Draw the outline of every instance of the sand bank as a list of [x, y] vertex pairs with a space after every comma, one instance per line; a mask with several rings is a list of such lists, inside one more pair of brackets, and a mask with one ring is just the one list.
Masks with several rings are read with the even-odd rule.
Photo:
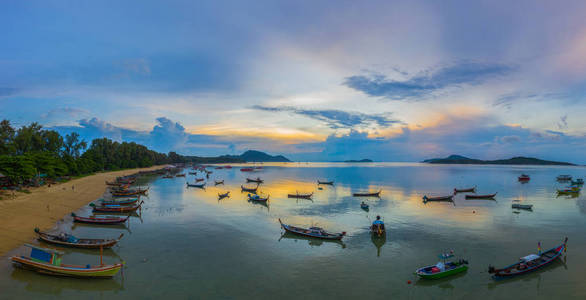
[[112, 180], [119, 176], [129, 175], [141, 171], [161, 168], [161, 165], [149, 168], [132, 169], [120, 171], [101, 173], [77, 179], [64, 183], [30, 189], [31, 194], [16, 192], [15, 197], [10, 197], [0, 200], [0, 256], [4, 255], [9, 251], [25, 243], [29, 243], [36, 235], [33, 230], [36, 226], [43, 230], [51, 230], [58, 221], [68, 214], [86, 205], [90, 202], [102, 196], [106, 189], [105, 180]]

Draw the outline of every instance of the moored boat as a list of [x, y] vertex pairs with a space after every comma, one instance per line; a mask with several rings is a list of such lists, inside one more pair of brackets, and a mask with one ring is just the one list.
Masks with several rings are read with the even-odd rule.
[[146, 193], [149, 189], [150, 188], [143, 189], [139, 188], [138, 189], [119, 191], [113, 191], [111, 192], [112, 196], [117, 197], [124, 197], [137, 195], [146, 194]]
[[498, 193], [493, 193], [495, 194], [487, 194], [483, 195], [469, 194], [465, 195], [465, 199], [494, 199], [497, 194]]
[[89, 205], [93, 207], [93, 211], [96, 212], [120, 213], [122, 213], [133, 212], [140, 208], [144, 202], [145, 201], [141, 201], [138, 205], [133, 206], [119, 205], [109, 205], [97, 206], [92, 203]]
[[116, 239], [100, 239], [78, 238], [72, 235], [66, 233], [52, 234], [42, 232], [36, 227], [34, 231], [38, 234], [38, 239], [47, 243], [56, 244], [62, 246], [91, 249], [95, 249], [104, 248], [102, 249], [110, 248], [120, 241], [124, 234], [122, 234]]
[[530, 176], [525, 174], [523, 174], [518, 177], [518, 181], [522, 182], [526, 182], [530, 181]]
[[257, 179], [247, 178], [246, 179], [247, 182], [261, 183], [265, 182], [261, 179], [260, 178], [260, 177], [255, 178]]
[[326, 232], [323, 228], [313, 226], [307, 229], [290, 225], [283, 224], [281, 220], [282, 219], [278, 219], [281, 226], [285, 231], [304, 236], [317, 238], [329, 240], [341, 240], [346, 234], [346, 232], [338, 233], [332, 233]]
[[568, 181], [572, 180], [572, 176], [570, 175], [560, 175], [556, 177], [556, 180], [559, 181]]
[[551, 263], [561, 256], [561, 254], [565, 252], [568, 238], [567, 240], [567, 236], [562, 244], [542, 253], [540, 243], [538, 243], [539, 254], [530, 254], [524, 257], [520, 258], [518, 262], [498, 270], [492, 266], [489, 266], [488, 272], [492, 274], [494, 279], [512, 277], [535, 271]]
[[195, 181], [198, 182], [204, 181], [204, 178], [195, 178]]
[[214, 183], [216, 185], [224, 184], [224, 180], [215, 180]]
[[191, 184], [186, 182], [187, 187], [203, 188], [205, 187], [205, 182], [200, 184]]
[[582, 189], [576, 188], [568, 188], [566, 189], [557, 189], [557, 193], [561, 195], [566, 195], [579, 194], [581, 190]]
[[121, 263], [110, 265], [105, 265], [101, 264], [97, 266], [66, 265], [61, 263], [61, 258], [64, 253], [56, 250], [43, 248], [28, 244], [24, 244], [31, 249], [30, 256], [12, 256], [11, 260], [16, 267], [20, 267], [38, 272], [44, 274], [60, 276], [80, 277], [89, 278], [103, 278], [112, 277], [118, 273], [123, 266]]
[[254, 194], [248, 194], [247, 196], [250, 201], [252, 201], [265, 202], [269, 200], [270, 195], [266, 197], [261, 197], [260, 195]]
[[514, 203], [513, 205], [512, 203], [512, 208], [515, 209], [521, 209], [528, 210], [532, 210], [533, 205], [529, 204], [520, 204]]
[[360, 205], [361, 209], [368, 211], [369, 209], [369, 205], [367, 203], [363, 202], [362, 201]]
[[446, 262], [446, 259], [453, 257], [453, 253], [446, 253], [439, 256], [444, 262], [438, 262], [437, 264], [420, 268], [415, 271], [416, 275], [423, 279], [437, 279], [446, 277], [460, 273], [465, 272], [468, 268], [468, 261], [461, 259], [457, 261], [452, 261]]
[[434, 201], [453, 201], [453, 199], [454, 195], [442, 196], [433, 197], [429, 197], [425, 195], [423, 198], [424, 203], [425, 202]]
[[246, 192], [251, 192], [256, 193], [257, 189], [258, 191], [258, 186], [254, 187], [246, 187], [242, 185], [241, 186], [241, 191]]
[[74, 213], [71, 213], [72, 217], [73, 217], [75, 222], [93, 224], [111, 225], [116, 224], [120, 224], [126, 222], [129, 218], [129, 216], [125, 217], [126, 218], [120, 217], [82, 217], [78, 216]]
[[379, 192], [361, 192], [353, 193], [353, 196], [356, 197], [379, 197], [382, 191], [382, 190], [377, 191]]
[[176, 174], [175, 177], [186, 177], [186, 174], [182, 173], [183, 174]]
[[334, 185], [334, 181], [323, 181], [317, 180], [318, 185]]
[[578, 178], [576, 181], [572, 181], [572, 185], [584, 185], [584, 180], [582, 178]]
[[468, 192], [475, 193], [476, 189], [476, 187], [471, 187], [473, 188], [466, 188], [462, 189], [454, 188], [454, 194], [459, 193], [466, 193]]
[[243, 172], [251, 172], [255, 170], [252, 168], [241, 168], [240, 171]]
[[312, 198], [313, 194], [313, 192], [309, 193], [301, 194], [297, 192], [295, 193], [297, 194], [288, 194], [288, 198], [303, 198], [308, 199]]
[[140, 198], [141, 197], [136, 197], [134, 198], [123, 199], [117, 200], [119, 199], [113, 200], [115, 199], [107, 200], [102, 198], [97, 200], [104, 206], [111, 205], [131, 205], [137, 202]]
[[228, 192], [230, 191], [226, 192], [222, 194], [223, 193], [218, 193], [218, 198], [221, 199], [228, 197], [229, 197], [230, 192]]

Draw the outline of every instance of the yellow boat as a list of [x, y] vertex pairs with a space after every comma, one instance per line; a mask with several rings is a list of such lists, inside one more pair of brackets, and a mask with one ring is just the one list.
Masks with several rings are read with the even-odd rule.
[[64, 253], [56, 250], [43, 248], [28, 244], [24, 245], [31, 248], [31, 252], [30, 257], [24, 256], [12, 256], [10, 259], [16, 267], [20, 267], [48, 275], [63, 276], [90, 278], [106, 278], [115, 276], [124, 265], [121, 263], [110, 265], [105, 265], [101, 264], [97, 266], [90, 266], [89, 264], [85, 266], [75, 265], [67, 265], [61, 263], [61, 257]]

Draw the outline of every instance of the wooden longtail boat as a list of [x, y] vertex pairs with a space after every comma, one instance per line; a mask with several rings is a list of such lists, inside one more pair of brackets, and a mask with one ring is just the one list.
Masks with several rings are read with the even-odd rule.
[[379, 237], [381, 237], [385, 235], [386, 233], [385, 225], [383, 224], [372, 224], [370, 227], [370, 231], [372, 235]]
[[356, 197], [380, 197], [380, 192], [381, 194], [382, 190], [377, 191], [379, 192], [363, 192], [353, 193], [353, 196]]
[[145, 201], [141, 201], [138, 205], [132, 206], [117, 205], [97, 206], [90, 204], [90, 206], [93, 206], [93, 211], [96, 212], [120, 213], [124, 213], [136, 211], [138, 208], [139, 210], [144, 202]]
[[562, 244], [540, 254], [531, 254], [524, 257], [520, 258], [519, 262], [513, 264], [501, 269], [496, 269], [492, 266], [489, 266], [488, 272], [492, 274], [494, 279], [512, 277], [528, 273], [541, 268], [555, 261], [566, 250], [567, 236]]
[[139, 187], [139, 189], [123, 191], [111, 192], [113, 197], [124, 197], [136, 195], [146, 194], [149, 188], [145, 189], [140, 189]]
[[250, 201], [267, 202], [269, 200], [270, 196], [270, 195], [264, 198], [256, 194], [248, 194], [248, 198]]
[[369, 205], [364, 202], [363, 201], [360, 205], [361, 209], [368, 211], [369, 209]]
[[512, 208], [515, 209], [519, 209], [532, 210], [533, 205], [529, 204], [518, 204], [514, 203], [513, 205], [512, 203]]
[[206, 180], [203, 178], [195, 178], [196, 183], [197, 182], [200, 182]]
[[444, 196], [432, 197], [424, 196], [423, 199], [424, 202], [433, 201], [453, 201], [453, 199], [454, 195], [450, 195], [448, 196]]
[[476, 189], [476, 187], [474, 187], [470, 188], [460, 189], [454, 188], [454, 194], [459, 193], [464, 193], [468, 192], [475, 193]]
[[580, 193], [581, 189], [577, 188], [571, 188], [567, 189], [562, 189], [564, 190], [557, 189], [557, 193], [561, 195], [578, 194]]
[[188, 172], [189, 175], [196, 175], [199, 173], [195, 172]]
[[61, 233], [57, 235], [49, 234], [41, 231], [36, 227], [34, 231], [38, 234], [38, 239], [45, 242], [62, 246], [72, 247], [76, 248], [95, 249], [104, 248], [102, 249], [110, 248], [120, 241], [124, 234], [120, 234], [120, 236], [116, 239], [99, 239], [77, 238], [71, 235], [65, 233]]
[[572, 176], [570, 175], [560, 175], [556, 177], [556, 180], [559, 181], [568, 181], [572, 180]]
[[459, 261], [455, 262], [446, 262], [446, 259], [453, 257], [452, 253], [440, 255], [440, 258], [444, 260], [434, 265], [423, 267], [415, 271], [415, 274], [424, 279], [438, 279], [450, 276], [467, 271], [468, 267], [468, 261], [460, 259]]
[[50, 275], [91, 278], [103, 278], [112, 277], [118, 273], [123, 266], [121, 263], [110, 265], [106, 265], [92, 266], [88, 265], [84, 266], [78, 265], [67, 265], [61, 263], [61, 257], [64, 253], [56, 250], [43, 248], [27, 244], [24, 245], [31, 248], [31, 252], [30, 257], [24, 256], [12, 256], [11, 260], [16, 267], [19, 267], [32, 270], [41, 273]]
[[317, 180], [318, 185], [333, 185], [334, 183], [334, 181], [323, 181]]
[[246, 178], [247, 182], [261, 183], [265, 182], [261, 179], [260, 178], [260, 177], [255, 178], [257, 179]]
[[109, 200], [101, 199], [97, 200], [104, 206], [111, 205], [131, 205], [137, 202], [141, 198], [139, 197], [135, 197], [137, 198], [132, 198], [116, 200]]
[[214, 183], [216, 185], [224, 184], [224, 180], [215, 180]]
[[229, 191], [227, 192], [222, 194], [218, 193], [218, 198], [221, 199], [228, 197], [229, 197], [230, 192]]
[[285, 231], [296, 234], [304, 236], [317, 238], [329, 240], [341, 240], [346, 234], [346, 232], [338, 233], [328, 233], [323, 229], [319, 227], [311, 227], [307, 229], [284, 224], [282, 222], [279, 218], [279, 222], [281, 226]]
[[204, 188], [206, 183], [204, 182], [205, 183], [197, 184], [192, 184], [186, 183], [187, 187], [203, 188]]
[[120, 224], [125, 222], [129, 219], [129, 215], [125, 218], [121, 217], [82, 217], [75, 215], [77, 214], [71, 213], [72, 217], [73, 217], [75, 222], [93, 224], [109, 225]]
[[178, 174], [174, 176], [176, 177], [186, 177], [186, 174], [182, 173], [184, 174]]
[[478, 195], [469, 194], [465, 195], [465, 199], [494, 199], [494, 197], [498, 194], [496, 193], [492, 194]]
[[223, 168], [227, 169], [231, 169], [233, 167], [229, 165], [228, 165]]
[[258, 191], [258, 186], [253, 188], [251, 187], [246, 187], [242, 185], [241, 186], [241, 191], [246, 192], [251, 192], [256, 193], [257, 189]]
[[252, 168], [241, 168], [240, 171], [243, 172], [251, 172], [255, 170]]
[[167, 179], [171, 179], [175, 177], [171, 175], [166, 175], [161, 178]]
[[523, 182], [531, 181], [530, 180], [530, 176], [525, 174], [523, 174], [518, 177], [518, 181]]
[[288, 194], [288, 198], [300, 198], [311, 199], [313, 195], [313, 192], [304, 194], [299, 194], [297, 191], [296, 194]]

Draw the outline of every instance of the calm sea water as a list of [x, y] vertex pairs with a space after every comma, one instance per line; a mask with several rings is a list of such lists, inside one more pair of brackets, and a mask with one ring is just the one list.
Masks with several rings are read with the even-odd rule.
[[[12, 267], [6, 258], [0, 262], [0, 298], [84, 298], [95, 299], [128, 298], [340, 298], [388, 297], [403, 298], [518, 298], [525, 299], [548, 298], [586, 298], [583, 268], [586, 264], [586, 197], [556, 197], [555, 189], [565, 186], [555, 181], [557, 174], [568, 174], [578, 177], [586, 177], [586, 167], [466, 166], [383, 163], [361, 164], [289, 163], [285, 164], [265, 164], [263, 170], [252, 174], [240, 172], [238, 168], [215, 170], [206, 189], [186, 188], [185, 181], [194, 182], [194, 177], [167, 179], [152, 177], [141, 180], [152, 187], [139, 216], [133, 217], [127, 227], [97, 227], [64, 223], [61, 228], [80, 237], [114, 237], [125, 234], [119, 245], [104, 253], [104, 263], [126, 262], [124, 272], [111, 280], [91, 280], [51, 277]], [[509, 280], [493, 281], [487, 271], [488, 264], [503, 267], [528, 254], [537, 252], [537, 242], [541, 241], [544, 250], [560, 244], [565, 237], [569, 237], [567, 257], [538, 272]], [[437, 263], [437, 254], [451, 249], [471, 263], [467, 273], [437, 281], [419, 281], [413, 273], [418, 267]], [[349, 235], [340, 243], [308, 239], [283, 234], [278, 223], [278, 217], [286, 223], [307, 226], [315, 224], [334, 232], [346, 231]], [[463, 194], [457, 195], [454, 203], [422, 203], [422, 195], [449, 195], [455, 187], [462, 188], [476, 186], [479, 194], [499, 192], [495, 200], [465, 200]], [[247, 176], [265, 179], [259, 190], [271, 196], [267, 206], [248, 202], [240, 187]], [[97, 264], [100, 258], [95, 252], [65, 248], [64, 263]], [[382, 215], [388, 229], [386, 241], [372, 240], [367, 228], [376, 215]], [[516, 213], [510, 208], [514, 200], [534, 205], [534, 210]], [[352, 192], [382, 190], [381, 198], [354, 198]], [[296, 192], [316, 192], [312, 200], [288, 199], [286, 194]], [[335, 179], [335, 185], [318, 190], [316, 179]], [[516, 178], [522, 173], [531, 174], [532, 180], [522, 185]], [[370, 212], [361, 211], [359, 204], [364, 199], [370, 204]], [[232, 197], [218, 200], [217, 193], [230, 190]], [[212, 186], [214, 178], [225, 179], [226, 185]], [[81, 211], [82, 215], [92, 214], [88, 208]], [[25, 254], [24, 248], [16, 253]]]

